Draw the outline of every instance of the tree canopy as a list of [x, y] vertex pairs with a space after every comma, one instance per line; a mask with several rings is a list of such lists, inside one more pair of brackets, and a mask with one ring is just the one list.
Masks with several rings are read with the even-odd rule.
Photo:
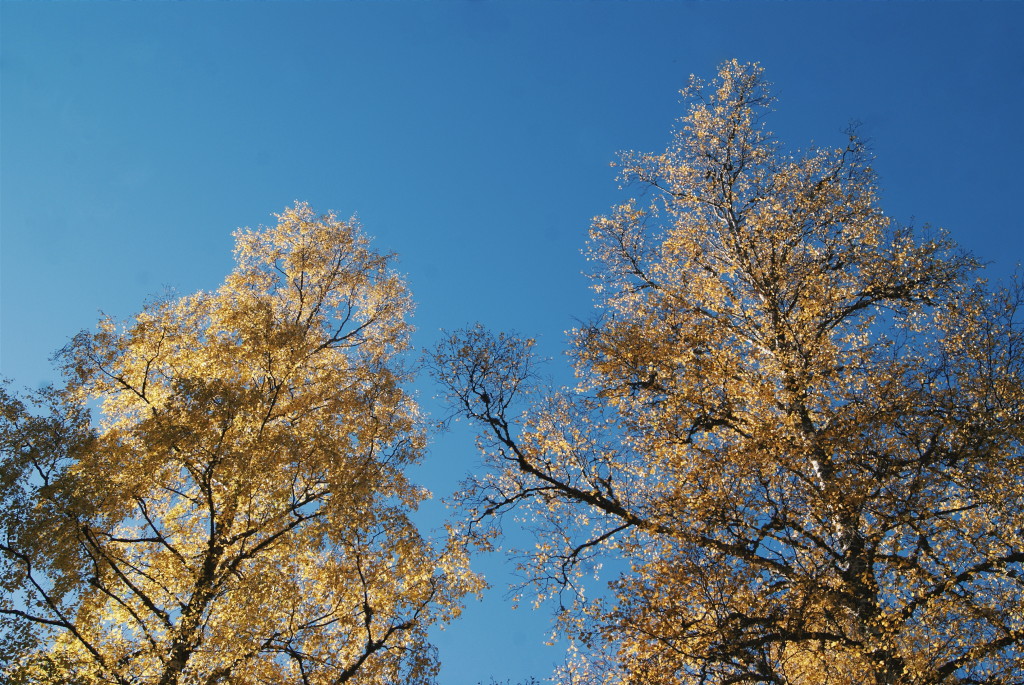
[[[305, 204], [295, 204], [270, 229], [237, 231], [236, 267], [218, 291], [156, 300], [124, 324], [105, 318], [96, 331], [80, 333], [58, 356], [69, 383], [33, 399], [43, 412], [10, 394], [3, 394], [0, 542], [0, 622], [8, 682], [153, 683], [431, 683], [439, 665], [427, 637], [428, 628], [456, 617], [465, 594], [480, 588], [457, 544], [437, 546], [422, 537], [408, 517], [427, 493], [403, 475], [424, 453], [424, 432], [416, 405], [403, 387], [409, 376], [400, 356], [408, 347], [410, 297], [386, 255], [375, 253], [355, 222], [315, 214]], [[88, 409], [98, 410], [102, 420], [93, 426]]]
[[0, 386], [0, 676], [13, 683], [303, 684], [432, 683], [440, 666], [427, 631], [458, 616], [463, 598], [483, 585], [467, 567], [466, 544], [494, 547], [509, 516], [527, 521], [537, 545], [523, 552], [522, 570], [541, 602], [550, 601], [572, 652], [563, 679], [571, 683], [1002, 685], [1024, 682], [1024, 332], [1020, 319], [1024, 285], [987, 283], [980, 264], [942, 232], [899, 225], [881, 212], [868, 148], [852, 129], [842, 147], [787, 150], [766, 127], [774, 99], [759, 66], [731, 61], [707, 84], [695, 79], [684, 93], [690, 106], [664, 153], [624, 153], [621, 179], [638, 193], [592, 224], [588, 249], [599, 314], [572, 332], [570, 352], [578, 383], [554, 389], [539, 378], [531, 340], [474, 326], [448, 335], [429, 362], [457, 412], [477, 424], [485, 463], [454, 498], [465, 520], [443, 541], [422, 536], [409, 516], [428, 494], [405, 476], [425, 452], [425, 425], [407, 388], [411, 299], [389, 256], [375, 252], [357, 224], [295, 204], [270, 229], [237, 231], [236, 267], [217, 291], [156, 298], [126, 322], [105, 318], [57, 354], [66, 384], [19, 397]]
[[[1024, 666], [1024, 462], [1021, 457], [1024, 357], [1019, 284], [995, 288], [979, 277], [979, 264], [941, 232], [897, 225], [880, 210], [869, 152], [853, 130], [842, 148], [789, 152], [765, 127], [773, 100], [758, 65], [725, 62], [713, 84], [694, 81], [684, 93], [690, 106], [665, 153], [623, 155], [622, 178], [643, 194], [593, 222], [589, 252], [600, 314], [572, 334], [571, 353], [579, 383], [573, 388], [551, 389], [538, 382], [528, 340], [475, 327], [454, 333], [435, 351], [434, 368], [457, 410], [479, 424], [487, 469], [469, 480], [458, 498], [467, 513], [467, 531], [484, 547], [493, 543], [507, 514], [529, 519], [538, 540], [522, 567], [541, 597], [557, 600], [559, 625], [578, 655], [569, 682], [634, 683], [1019, 683]], [[586, 576], [604, 562], [612, 578], [607, 588], [588, 586]]]

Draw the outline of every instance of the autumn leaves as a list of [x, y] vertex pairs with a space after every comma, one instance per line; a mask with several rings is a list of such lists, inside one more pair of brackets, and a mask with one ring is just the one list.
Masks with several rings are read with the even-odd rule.
[[[289, 683], [430, 682], [438, 668], [426, 631], [457, 616], [464, 595], [480, 587], [459, 544], [424, 539], [407, 516], [425, 494], [403, 472], [423, 455], [424, 430], [405, 385], [407, 373], [397, 360], [407, 347], [409, 296], [385, 256], [374, 253], [356, 226], [298, 205], [285, 211], [274, 228], [237, 233], [237, 267], [218, 291], [151, 303], [130, 322], [105, 322], [97, 333], [80, 335], [61, 353], [69, 384], [55, 396], [52, 418], [31, 418], [23, 405], [8, 403], [9, 487], [3, 558], [13, 593], [0, 608], [5, 618], [25, 625], [8, 677], [27, 682]], [[62, 422], [60, 415], [99, 401], [101, 424]]]
[[[460, 499], [476, 524], [471, 533], [485, 546], [500, 529], [479, 524], [513, 514], [528, 518], [538, 545], [525, 553], [524, 571], [544, 597], [558, 597], [560, 626], [577, 656], [565, 681], [615, 683], [1011, 683], [1019, 679], [1024, 622], [1022, 574], [1024, 478], [1020, 465], [1022, 361], [1019, 285], [994, 289], [976, 284], [977, 264], [942, 234], [922, 235], [894, 224], [879, 210], [867, 148], [852, 134], [842, 149], [788, 153], [764, 126], [772, 98], [757, 66], [728, 62], [710, 87], [696, 82], [684, 93], [692, 104], [666, 153], [624, 155], [623, 179], [646, 195], [646, 206], [632, 199], [593, 223], [590, 252], [601, 316], [573, 335], [577, 387], [558, 391], [537, 386], [522, 342], [469, 329], [438, 347], [435, 372], [464, 414], [478, 423], [488, 470], [472, 476]], [[608, 593], [584, 592], [590, 570], [603, 562], [617, 569]]]
[[[977, 265], [943, 235], [924, 236], [891, 223], [878, 206], [868, 151], [854, 134], [840, 148], [788, 153], [764, 126], [772, 98], [758, 66], [726, 62], [714, 83], [683, 91], [691, 105], [665, 153], [623, 155], [623, 181], [645, 192], [593, 222], [589, 246], [600, 316], [572, 334], [576, 387], [547, 388], [534, 376], [530, 341], [473, 327], [451, 334], [434, 349], [429, 365], [457, 411], [479, 426], [483, 463], [454, 498], [459, 517], [446, 541], [423, 538], [408, 516], [425, 494], [404, 473], [424, 456], [425, 428], [407, 388], [410, 296], [386, 256], [375, 252], [356, 224], [295, 204], [269, 229], [237, 232], [236, 267], [218, 291], [156, 301], [126, 322], [104, 321], [96, 331], [80, 334], [60, 355], [68, 384], [26, 400], [3, 394], [0, 550], [0, 636], [8, 681], [23, 683], [427, 683], [439, 669], [427, 630], [456, 618], [465, 597], [482, 586], [467, 564], [472, 546], [490, 548], [510, 515], [527, 521], [537, 546], [523, 551], [522, 570], [542, 601], [551, 600], [572, 652], [566, 683], [1010, 683], [1019, 678], [1024, 631], [1024, 475], [1020, 467], [1024, 366], [1019, 287], [994, 289], [976, 284]], [[613, 570], [611, 585], [594, 590], [589, 575], [601, 563]]]

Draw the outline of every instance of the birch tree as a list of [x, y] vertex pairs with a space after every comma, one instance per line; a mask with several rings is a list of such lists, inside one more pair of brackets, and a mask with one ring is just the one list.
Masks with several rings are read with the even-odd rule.
[[[3, 520], [0, 526], [1, 619], [11, 661], [5, 671], [8, 681], [68, 683], [431, 683], [439, 665], [426, 631], [457, 616], [462, 596], [478, 587], [457, 545], [434, 544], [420, 535], [408, 516], [428, 493], [405, 478], [405, 469], [423, 457], [424, 433], [415, 403], [403, 388], [410, 375], [399, 359], [408, 346], [410, 298], [388, 255], [375, 253], [355, 222], [317, 216], [305, 204], [295, 204], [270, 229], [237, 231], [236, 267], [218, 291], [156, 300], [124, 324], [104, 318], [96, 331], [81, 333], [58, 355], [69, 385], [44, 397], [51, 410], [40, 413], [11, 395], [3, 396]], [[100, 421], [91, 423], [85, 407], [99, 409]]]
[[[571, 335], [578, 386], [554, 391], [537, 382], [530, 341], [474, 327], [454, 334], [436, 350], [433, 366], [458, 411], [478, 424], [488, 471], [468, 482], [460, 497], [469, 530], [482, 545], [493, 545], [507, 516], [525, 517], [538, 539], [522, 567], [541, 597], [557, 603], [560, 630], [571, 640], [578, 662], [566, 682], [843, 684], [850, 683], [1020, 683], [1024, 665], [1024, 462], [1021, 442], [1024, 371], [1020, 286], [996, 287], [979, 278], [978, 264], [943, 233], [898, 226], [880, 211], [869, 153], [854, 133], [841, 148], [788, 152], [765, 127], [773, 99], [758, 66], [727, 61], [711, 85], [694, 80], [684, 93], [690, 106], [665, 153], [623, 155], [623, 178], [638, 195], [592, 223], [589, 247], [599, 315]], [[586, 580], [597, 565], [609, 562], [610, 584], [596, 588]]]

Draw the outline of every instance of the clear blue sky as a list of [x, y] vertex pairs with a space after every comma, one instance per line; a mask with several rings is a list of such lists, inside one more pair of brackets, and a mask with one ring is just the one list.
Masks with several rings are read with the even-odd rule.
[[[397, 252], [418, 305], [416, 345], [431, 346], [439, 330], [478, 321], [538, 337], [557, 374], [565, 330], [592, 312], [581, 250], [590, 219], [623, 198], [609, 164], [619, 149], [662, 150], [680, 110], [678, 92], [691, 72], [710, 78], [725, 58], [762, 62], [780, 100], [771, 126], [789, 145], [842, 144], [841, 130], [854, 119], [874, 145], [885, 210], [897, 220], [940, 225], [1005, 278], [1024, 254], [1024, 172], [1024, 2], [415, 2], [0, 2], [0, 373], [24, 387], [55, 380], [46, 358], [79, 329], [93, 325], [99, 310], [126, 317], [150, 294], [170, 285], [184, 293], [215, 287], [231, 267], [232, 229], [274, 222], [270, 215], [299, 199], [346, 217], [356, 212], [380, 249]], [[443, 684], [542, 677], [562, 658], [559, 648], [545, 648], [547, 613], [513, 612], [503, 598], [507, 567], [494, 557], [480, 562], [498, 587], [439, 638]], [[418, 477], [443, 497], [476, 462], [472, 442], [458, 432], [438, 440]], [[433, 390], [423, 383], [419, 388], [427, 407]]]

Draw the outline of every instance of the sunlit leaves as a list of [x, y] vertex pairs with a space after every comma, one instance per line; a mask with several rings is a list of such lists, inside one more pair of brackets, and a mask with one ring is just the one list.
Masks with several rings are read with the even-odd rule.
[[83, 403], [100, 403], [100, 426], [32, 418], [16, 400], [5, 397], [6, 515], [33, 508], [4, 524], [4, 560], [19, 596], [0, 610], [11, 626], [35, 626], [43, 641], [13, 662], [9, 675], [30, 682], [282, 683], [431, 682], [438, 665], [425, 631], [458, 615], [462, 595], [479, 587], [457, 545], [424, 541], [407, 516], [427, 494], [406, 479], [403, 468], [423, 457], [424, 435], [416, 407], [402, 386], [410, 377], [396, 355], [408, 347], [410, 299], [387, 256], [374, 252], [357, 226], [298, 204], [281, 214], [275, 227], [237, 232], [237, 267], [218, 291], [156, 300], [124, 324], [106, 318], [95, 332], [82, 332], [59, 356], [69, 380], [66, 390], [54, 395], [55, 411], [76, 412]]
[[[898, 227], [880, 211], [868, 150], [852, 131], [843, 147], [789, 153], [764, 125], [773, 100], [757, 65], [724, 63], [714, 84], [695, 82], [683, 93], [691, 105], [664, 154], [625, 154], [621, 165], [623, 182], [643, 193], [593, 221], [588, 250], [601, 316], [574, 332], [573, 356], [580, 384], [570, 391], [533, 388], [515, 340], [466, 331], [439, 347], [435, 361], [461, 410], [482, 425], [482, 444], [492, 471], [472, 480], [462, 495], [478, 531], [483, 518], [528, 511], [539, 543], [523, 567], [543, 595], [561, 600], [560, 626], [575, 643], [575, 680], [640, 683], [1011, 683], [1024, 667], [1024, 474], [1021, 463], [1024, 372], [1019, 285], [999, 290], [976, 280], [977, 263], [941, 233]], [[616, 578], [606, 592], [586, 592], [583, 570], [603, 560]], [[466, 360], [488, 360], [488, 374], [473, 376]], [[476, 397], [505, 397], [501, 405], [480, 404]]]

